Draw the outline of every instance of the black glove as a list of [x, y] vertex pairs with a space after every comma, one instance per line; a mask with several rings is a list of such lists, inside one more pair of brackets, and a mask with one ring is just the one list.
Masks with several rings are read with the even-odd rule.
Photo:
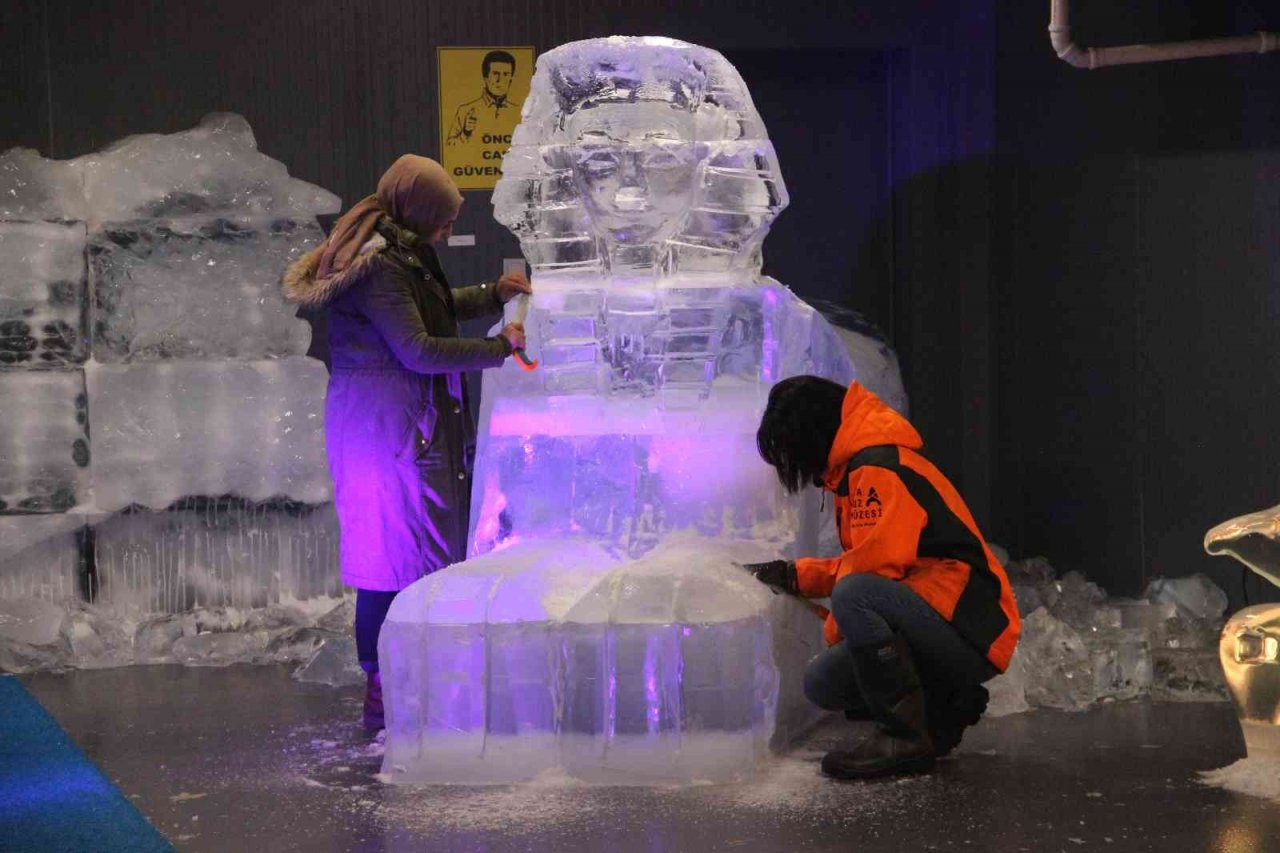
[[798, 581], [795, 563], [791, 561], [781, 560], [774, 560], [769, 562], [750, 564], [743, 564], [743, 568], [750, 572], [761, 582], [780, 591], [792, 594], [798, 594]]

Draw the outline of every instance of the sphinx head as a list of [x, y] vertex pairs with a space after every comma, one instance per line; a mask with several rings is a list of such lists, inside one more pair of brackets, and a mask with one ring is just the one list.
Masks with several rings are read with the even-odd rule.
[[614, 38], [569, 43], [539, 57], [529, 98], [494, 194], [495, 215], [518, 236], [536, 274], [581, 270], [619, 274], [619, 267], [661, 267], [664, 272], [760, 272], [760, 245], [773, 219], [787, 204], [786, 190], [764, 127], [736, 70], [716, 51], [666, 38]]

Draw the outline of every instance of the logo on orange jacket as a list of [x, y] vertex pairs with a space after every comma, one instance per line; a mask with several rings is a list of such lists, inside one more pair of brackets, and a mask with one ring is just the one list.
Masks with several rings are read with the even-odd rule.
[[870, 487], [865, 493], [860, 486], [849, 496], [849, 519], [851, 526], [856, 527], [874, 526], [883, 515], [883, 507], [882, 502], [877, 493], [875, 487]]

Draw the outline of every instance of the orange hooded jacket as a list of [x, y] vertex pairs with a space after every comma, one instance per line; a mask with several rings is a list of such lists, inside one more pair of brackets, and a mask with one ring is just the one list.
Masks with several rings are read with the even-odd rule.
[[[816, 598], [829, 596], [839, 579], [855, 572], [868, 572], [906, 583], [1003, 672], [1007, 669], [1020, 633], [1020, 619], [1007, 576], [987, 546], [961, 496], [939, 470], [917, 452], [924, 443], [908, 421], [855, 381], [844, 396], [841, 425], [829, 455], [824, 487], [835, 494], [835, 514], [843, 555], [832, 559], [806, 558], [795, 561], [800, 594]], [[842, 639], [833, 617], [828, 616], [823, 633], [831, 645]]]

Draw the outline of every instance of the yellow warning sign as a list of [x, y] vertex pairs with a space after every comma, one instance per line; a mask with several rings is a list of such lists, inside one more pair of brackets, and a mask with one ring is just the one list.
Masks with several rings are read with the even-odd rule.
[[440, 93], [442, 163], [460, 189], [492, 189], [501, 175], [501, 164], [529, 92], [534, 60], [534, 48], [527, 47], [439, 47], [438, 54]]

